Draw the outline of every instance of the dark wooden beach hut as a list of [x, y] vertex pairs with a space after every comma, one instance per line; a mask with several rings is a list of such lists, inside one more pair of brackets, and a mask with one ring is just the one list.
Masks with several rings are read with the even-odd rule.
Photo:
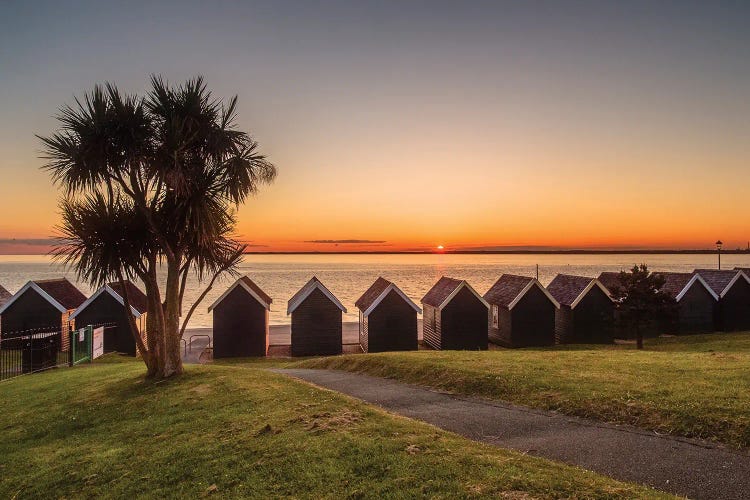
[[291, 333], [291, 355], [296, 356], [331, 355], [342, 353], [342, 316], [347, 310], [335, 296], [314, 276], [288, 302], [287, 314], [292, 316]]
[[2, 306], [12, 298], [12, 294], [6, 289], [1, 285], [0, 286], [0, 307]]
[[[136, 356], [136, 344], [131, 332], [124, 300], [124, 291], [119, 282], [112, 282], [101, 287], [93, 295], [77, 308], [71, 316], [77, 327], [106, 325], [104, 331], [103, 346], [104, 352], [116, 352], [132, 356]], [[144, 293], [130, 281], [126, 281], [125, 285], [130, 305], [130, 313], [134, 318], [139, 331], [143, 337], [146, 331], [147, 299]]]
[[269, 315], [272, 299], [257, 285], [248, 276], [243, 276], [227, 289], [209, 308], [209, 312], [213, 312], [213, 358], [244, 357], [262, 357], [267, 355], [269, 343]]
[[[86, 296], [65, 278], [31, 281], [25, 285], [0, 308], [0, 327], [3, 337], [13, 336], [14, 333], [30, 330], [58, 330], [68, 331], [69, 316], [86, 300]], [[67, 345], [67, 336], [63, 335], [63, 343]]]
[[740, 270], [724, 270], [696, 269], [695, 273], [701, 276], [719, 298], [717, 304], [715, 312], [715, 329], [722, 331], [733, 331], [750, 330], [750, 278]]
[[675, 313], [667, 322], [663, 329], [666, 333], [679, 334], [689, 334], [713, 332], [715, 327], [714, 322], [714, 316], [719, 297], [699, 274], [693, 273], [669, 272], [656, 272], [666, 280], [662, 290], [674, 298], [677, 305]]
[[539, 281], [531, 277], [503, 274], [483, 297], [490, 304], [489, 327], [489, 340], [501, 346], [510, 347], [548, 346], [555, 344], [555, 315], [559, 304], [555, 299]]
[[424, 311], [423, 320], [423, 338], [425, 343], [436, 350], [484, 350], [488, 349], [487, 327], [488, 303], [465, 281], [442, 276], [439, 281], [432, 287], [422, 299], [422, 303]]
[[393, 283], [380, 276], [363, 295], [354, 304], [359, 310], [359, 334], [360, 346], [364, 352], [377, 352], [414, 350], [418, 349], [417, 314], [421, 313], [421, 309]]
[[559, 304], [555, 314], [555, 332], [556, 342], [561, 344], [578, 343], [612, 343], [614, 339], [614, 304], [607, 289], [595, 278], [570, 275], [558, 274], [546, 288]]

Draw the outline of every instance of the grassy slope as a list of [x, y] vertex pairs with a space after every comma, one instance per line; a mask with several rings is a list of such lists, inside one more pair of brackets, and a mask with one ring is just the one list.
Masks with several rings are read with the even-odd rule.
[[222, 366], [189, 367], [184, 377], [159, 383], [144, 382], [142, 364], [135, 362], [103, 363], [22, 377], [0, 384], [0, 430], [0, 498], [65, 497], [195, 497], [212, 492], [225, 497], [260, 497], [291, 496], [312, 498], [434, 496], [449, 498], [496, 495], [509, 491], [512, 498], [543, 497], [665, 497], [660, 493], [615, 481], [582, 470], [471, 442], [428, 425], [393, 416], [348, 398], [261, 370]]
[[750, 445], [750, 333], [716, 334], [648, 340], [645, 351], [636, 351], [630, 346], [578, 346], [571, 348], [505, 350], [484, 352], [430, 351], [349, 356], [307, 360], [299, 363], [303, 367], [341, 369], [398, 379], [456, 393], [480, 396], [607, 421], [630, 424], [685, 436], [713, 439], [742, 447]]

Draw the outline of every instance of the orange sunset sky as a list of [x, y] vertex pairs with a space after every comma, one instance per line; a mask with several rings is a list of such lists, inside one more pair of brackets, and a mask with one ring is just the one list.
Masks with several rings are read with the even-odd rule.
[[[386, 251], [520, 247], [569, 248], [709, 248], [720, 238], [727, 248], [746, 247], [750, 238], [750, 61], [748, 54], [747, 8], [663, 2], [579, 3], [577, 9], [519, 3], [446, 3], [437, 8], [419, 2], [327, 3], [315, 10], [298, 3], [277, 2], [258, 6], [222, 6], [210, 12], [200, 3], [190, 4], [164, 27], [157, 20], [171, 13], [152, 7], [150, 21], [134, 27], [129, 21], [148, 5], [104, 16], [93, 9], [80, 13], [21, 4], [9, 7], [1, 34], [0, 89], [0, 253], [43, 253], [57, 221], [58, 192], [41, 166], [35, 134], [48, 135], [55, 130], [54, 112], [96, 83], [109, 80], [132, 92], [143, 92], [150, 73], [160, 73], [174, 82], [201, 73], [218, 96], [239, 95], [240, 127], [251, 132], [280, 171], [276, 182], [239, 209], [238, 238], [250, 242], [250, 251]], [[215, 24], [202, 22], [208, 15], [217, 17]]]

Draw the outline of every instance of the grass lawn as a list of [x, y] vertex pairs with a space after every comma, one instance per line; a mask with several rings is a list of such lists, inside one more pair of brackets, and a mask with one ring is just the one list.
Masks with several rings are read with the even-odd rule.
[[155, 383], [143, 379], [144, 366], [137, 361], [116, 361], [49, 371], [0, 383], [0, 430], [0, 498], [85, 497], [150, 497], [191, 498], [214, 494], [221, 497], [371, 498], [429, 496], [448, 498], [475, 497], [538, 498], [666, 498], [664, 494], [549, 461], [475, 443], [425, 424], [394, 416], [354, 400], [259, 369], [230, 366], [189, 366], [184, 377]]
[[452, 351], [427, 351], [345, 356], [306, 360], [298, 363], [299, 367], [341, 369], [395, 379], [466, 395], [474, 395], [611, 422], [625, 423], [678, 435], [716, 440], [738, 447], [750, 447], [750, 333], [724, 334], [711, 334], [646, 340], [646, 350], [638, 351], [631, 345], [561, 347], [542, 349], [501, 350], [480, 352]]

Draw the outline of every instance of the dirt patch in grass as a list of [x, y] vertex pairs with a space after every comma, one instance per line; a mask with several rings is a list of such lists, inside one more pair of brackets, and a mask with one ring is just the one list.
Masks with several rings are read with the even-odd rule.
[[290, 423], [301, 423], [307, 431], [318, 433], [332, 431], [347, 430], [362, 420], [362, 415], [358, 412], [344, 409], [333, 413], [329, 412], [316, 413], [309, 415], [303, 415], [290, 420]]
[[205, 395], [211, 393], [212, 391], [212, 387], [208, 384], [199, 384], [189, 390], [192, 392], [201, 395]]

